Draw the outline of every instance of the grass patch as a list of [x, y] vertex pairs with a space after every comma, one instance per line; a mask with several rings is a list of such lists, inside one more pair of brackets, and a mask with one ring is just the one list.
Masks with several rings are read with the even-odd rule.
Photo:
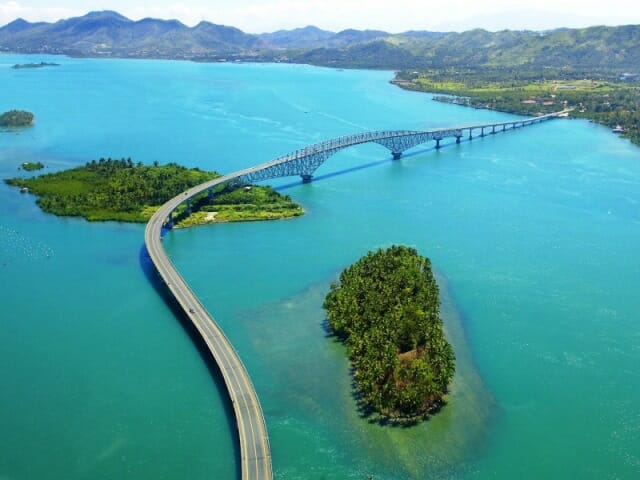
[[[146, 166], [140, 163], [135, 164], [129, 159], [115, 160], [110, 158], [90, 162], [81, 167], [31, 178], [15, 178], [4, 180], [7, 184], [25, 189], [37, 196], [37, 203], [44, 211], [61, 216], [79, 216], [91, 221], [147, 222], [156, 210], [169, 199], [194, 186], [218, 177], [218, 173], [202, 171], [196, 168], [190, 169], [174, 164]], [[191, 213], [183, 203], [176, 210], [176, 225], [182, 227], [217, 221], [236, 221], [267, 220], [297, 216], [304, 211], [287, 196], [282, 196], [269, 187], [255, 186], [244, 186], [236, 189], [224, 185], [216, 187], [213, 203], [205, 192], [192, 199]], [[210, 212], [218, 212], [215, 216]]]

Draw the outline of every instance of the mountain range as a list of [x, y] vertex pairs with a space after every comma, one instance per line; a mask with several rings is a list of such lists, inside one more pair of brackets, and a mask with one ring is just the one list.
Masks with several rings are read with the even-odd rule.
[[581, 29], [560, 29], [546, 32], [510, 31], [490, 32], [478, 29], [460, 33], [446, 32], [412, 31], [396, 34], [375, 30], [346, 30], [335, 33], [312, 26], [263, 34], [248, 34], [236, 28], [203, 21], [191, 28], [176, 20], [144, 19], [135, 22], [113, 11], [100, 11], [51, 23], [40, 22], [32, 23], [18, 19], [0, 28], [0, 51], [8, 52], [65, 54], [70, 56], [153, 58], [173, 58], [206, 61], [240, 60], [245, 61], [281, 61], [343, 67], [396, 69], [415, 68], [553, 68], [579, 70], [599, 70], [604, 69], [637, 72], [640, 64], [640, 26], [596, 27]]

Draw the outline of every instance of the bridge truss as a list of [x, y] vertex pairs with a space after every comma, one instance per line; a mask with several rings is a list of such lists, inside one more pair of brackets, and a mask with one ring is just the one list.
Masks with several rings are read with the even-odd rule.
[[518, 128], [561, 116], [564, 112], [558, 112], [553, 114], [516, 121], [427, 131], [387, 131], [367, 132], [344, 136], [311, 145], [266, 163], [217, 178], [193, 187], [169, 200], [156, 211], [149, 221], [145, 230], [145, 243], [150, 257], [165, 284], [184, 312], [197, 329], [211, 353], [223, 376], [235, 412], [240, 448], [242, 480], [272, 480], [273, 476], [268, 434], [261, 407], [248, 373], [237, 353], [210, 313], [205, 308], [176, 269], [163, 248], [161, 240], [163, 228], [171, 227], [173, 212], [186, 201], [188, 207], [195, 196], [207, 191], [212, 195], [215, 186], [232, 183], [253, 183], [278, 177], [301, 176], [304, 182], [311, 181], [313, 173], [330, 157], [344, 148], [365, 143], [377, 143], [388, 149], [397, 160], [405, 150], [430, 141], [435, 141], [438, 149], [442, 139], [454, 137], [458, 143], [467, 132], [470, 140], [476, 132], [481, 136]]
[[399, 159], [405, 151], [416, 146], [432, 141], [436, 141], [436, 148], [440, 148], [440, 141], [446, 138], [455, 138], [458, 144], [467, 132], [469, 140], [473, 138], [474, 133], [481, 137], [490, 134], [494, 134], [523, 127], [558, 117], [567, 111], [563, 111], [542, 116], [515, 121], [487, 124], [466, 126], [428, 131], [376, 131], [352, 134], [331, 139], [307, 146], [271, 161], [246, 170], [236, 179], [244, 183], [254, 183], [275, 178], [293, 176], [300, 176], [305, 183], [311, 181], [314, 173], [327, 159], [344, 149], [356, 145], [367, 143], [376, 143], [388, 149], [391, 153], [394, 159]]

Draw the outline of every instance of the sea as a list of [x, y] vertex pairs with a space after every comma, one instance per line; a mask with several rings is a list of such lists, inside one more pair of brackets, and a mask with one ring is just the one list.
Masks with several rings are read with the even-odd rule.
[[[366, 144], [341, 151], [321, 166], [310, 185], [293, 176], [270, 183], [304, 207], [305, 216], [285, 221], [221, 224], [169, 231], [163, 244], [176, 266], [233, 343], [248, 370], [262, 405], [271, 442], [274, 477], [281, 480], [536, 479], [545, 478], [640, 479], [640, 149], [599, 125], [579, 120], [560, 119], [496, 135], [413, 148], [397, 161], [380, 145]], [[143, 246], [144, 225], [62, 218], [41, 212], [33, 195], [0, 184], [0, 480], [240, 479], [238, 442], [232, 410], [219, 371], [166, 296]], [[428, 129], [513, 120], [519, 116], [434, 102], [429, 94], [405, 91], [389, 83], [394, 72], [332, 69], [298, 65], [75, 58], [4, 54], [0, 56], [0, 111], [23, 108], [36, 114], [33, 128], [0, 130], [0, 178], [34, 175], [71, 168], [101, 157], [130, 157], [136, 162], [174, 163], [227, 173], [270, 160], [311, 143], [346, 134], [375, 130]], [[321, 302], [340, 271], [369, 251], [395, 244], [409, 245], [430, 258], [439, 278], [444, 326], [458, 358], [447, 405], [428, 420], [411, 428], [378, 424], [358, 411], [344, 347], [328, 334]], [[11, 65], [45, 61], [60, 66], [15, 70]], [[37, 160], [47, 167], [29, 174], [18, 167]]]

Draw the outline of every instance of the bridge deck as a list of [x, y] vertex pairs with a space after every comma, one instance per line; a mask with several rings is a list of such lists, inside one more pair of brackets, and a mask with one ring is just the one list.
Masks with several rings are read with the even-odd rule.
[[459, 137], [463, 130], [469, 130], [510, 126], [514, 128], [557, 117], [565, 111], [538, 117], [492, 124], [467, 126], [421, 132], [403, 131], [366, 132], [321, 142], [275, 160], [229, 174], [196, 186], [178, 195], [162, 205], [149, 221], [145, 230], [145, 244], [150, 257], [158, 272], [185, 313], [203, 338], [222, 374], [232, 402], [236, 419], [240, 443], [242, 480], [272, 480], [271, 456], [267, 430], [261, 407], [247, 371], [231, 343], [176, 269], [164, 250], [161, 240], [162, 229], [165, 221], [180, 204], [217, 185], [236, 180], [256, 179], [255, 175], [261, 172], [271, 172], [267, 178], [300, 174], [295, 170], [272, 170], [284, 164], [297, 162], [307, 157], [337, 150], [353, 145], [370, 142], [382, 142], [392, 139], [412, 136], [424, 141], [452, 136]]

